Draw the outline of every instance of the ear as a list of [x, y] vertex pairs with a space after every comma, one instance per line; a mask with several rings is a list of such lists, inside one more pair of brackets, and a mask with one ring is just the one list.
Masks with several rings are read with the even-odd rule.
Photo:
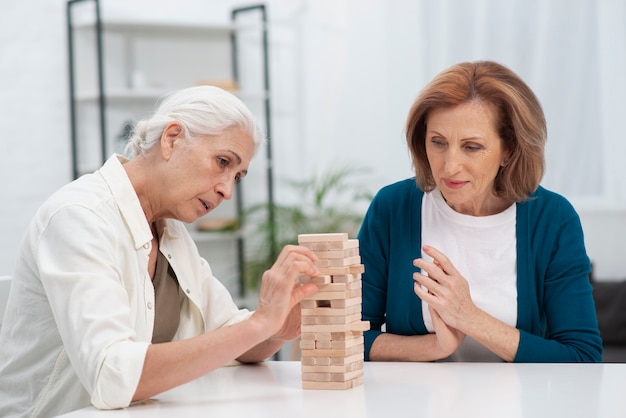
[[508, 165], [510, 161], [511, 157], [511, 151], [507, 151], [504, 156], [502, 161], [501, 162], [501, 167], [504, 167]]
[[167, 161], [169, 160], [177, 142], [183, 138], [183, 130], [182, 126], [179, 122], [175, 121], [170, 123], [164, 128], [160, 141], [162, 157]]

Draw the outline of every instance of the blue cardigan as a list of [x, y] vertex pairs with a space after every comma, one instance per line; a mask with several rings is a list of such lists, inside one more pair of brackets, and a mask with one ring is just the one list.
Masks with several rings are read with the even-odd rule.
[[[585, 249], [582, 227], [578, 216], [571, 204], [562, 196], [540, 187], [528, 200], [517, 204], [516, 227], [517, 249], [517, 327], [520, 331], [520, 341], [514, 362], [600, 362], [603, 350], [589, 278], [590, 262]], [[423, 321], [421, 301], [413, 291], [413, 273], [418, 270], [411, 262], [421, 256], [421, 205], [423, 193], [416, 185], [415, 179], [411, 178], [387, 186], [380, 190], [370, 204], [359, 233], [360, 252], [365, 268], [363, 279], [363, 320], [370, 321], [371, 330], [365, 332], [365, 359], [369, 360], [371, 344], [382, 333], [381, 326], [386, 323], [386, 332], [401, 335], [420, 335], [428, 333]]]

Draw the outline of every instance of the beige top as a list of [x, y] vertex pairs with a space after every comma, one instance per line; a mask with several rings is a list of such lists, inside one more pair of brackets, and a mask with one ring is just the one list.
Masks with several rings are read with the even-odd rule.
[[152, 343], [171, 342], [179, 327], [181, 306], [184, 300], [185, 295], [181, 292], [177, 278], [166, 257], [159, 250], [157, 254], [156, 269], [153, 281], [155, 296], [155, 314], [154, 329], [152, 339]]

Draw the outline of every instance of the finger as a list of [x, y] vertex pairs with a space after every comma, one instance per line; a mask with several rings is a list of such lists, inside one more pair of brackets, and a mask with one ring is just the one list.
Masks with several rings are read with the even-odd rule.
[[442, 268], [438, 266], [434, 263], [421, 258], [413, 260], [413, 265], [421, 270], [421, 274], [417, 273], [418, 274], [428, 277], [438, 282], [444, 279], [445, 273]]
[[428, 303], [433, 302], [436, 295], [436, 294], [420, 283], [420, 282], [416, 281], [414, 284], [414, 291], [417, 296], [424, 301]]
[[292, 292], [292, 303], [294, 306], [302, 301], [306, 297], [312, 295], [318, 291], [318, 286], [312, 283], [307, 283], [305, 284], [296, 284]]
[[273, 266], [272, 269], [283, 274], [304, 274], [313, 277], [320, 275], [319, 271], [314, 263], [317, 259], [314, 253], [304, 247], [292, 246], [286, 246], [281, 252]]
[[457, 270], [445, 254], [444, 254], [435, 248], [428, 245], [423, 245], [422, 248], [425, 254], [426, 254], [433, 258], [433, 264], [440, 267], [443, 272], [449, 275], [453, 275], [457, 274]]
[[318, 257], [314, 252], [307, 248], [302, 246], [292, 245], [285, 245], [277, 257], [276, 263], [282, 263], [286, 261], [292, 254], [298, 254], [303, 256], [307, 258], [313, 262], [317, 261]]

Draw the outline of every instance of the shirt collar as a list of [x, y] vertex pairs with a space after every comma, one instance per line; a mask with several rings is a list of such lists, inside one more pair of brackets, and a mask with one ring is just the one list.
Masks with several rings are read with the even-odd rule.
[[135, 248], [138, 249], [151, 241], [153, 237], [151, 230], [135, 190], [131, 183], [125, 169], [121, 165], [129, 159], [117, 154], [113, 154], [98, 171], [110, 189], [114, 199], [118, 206], [121, 214], [133, 239]]

